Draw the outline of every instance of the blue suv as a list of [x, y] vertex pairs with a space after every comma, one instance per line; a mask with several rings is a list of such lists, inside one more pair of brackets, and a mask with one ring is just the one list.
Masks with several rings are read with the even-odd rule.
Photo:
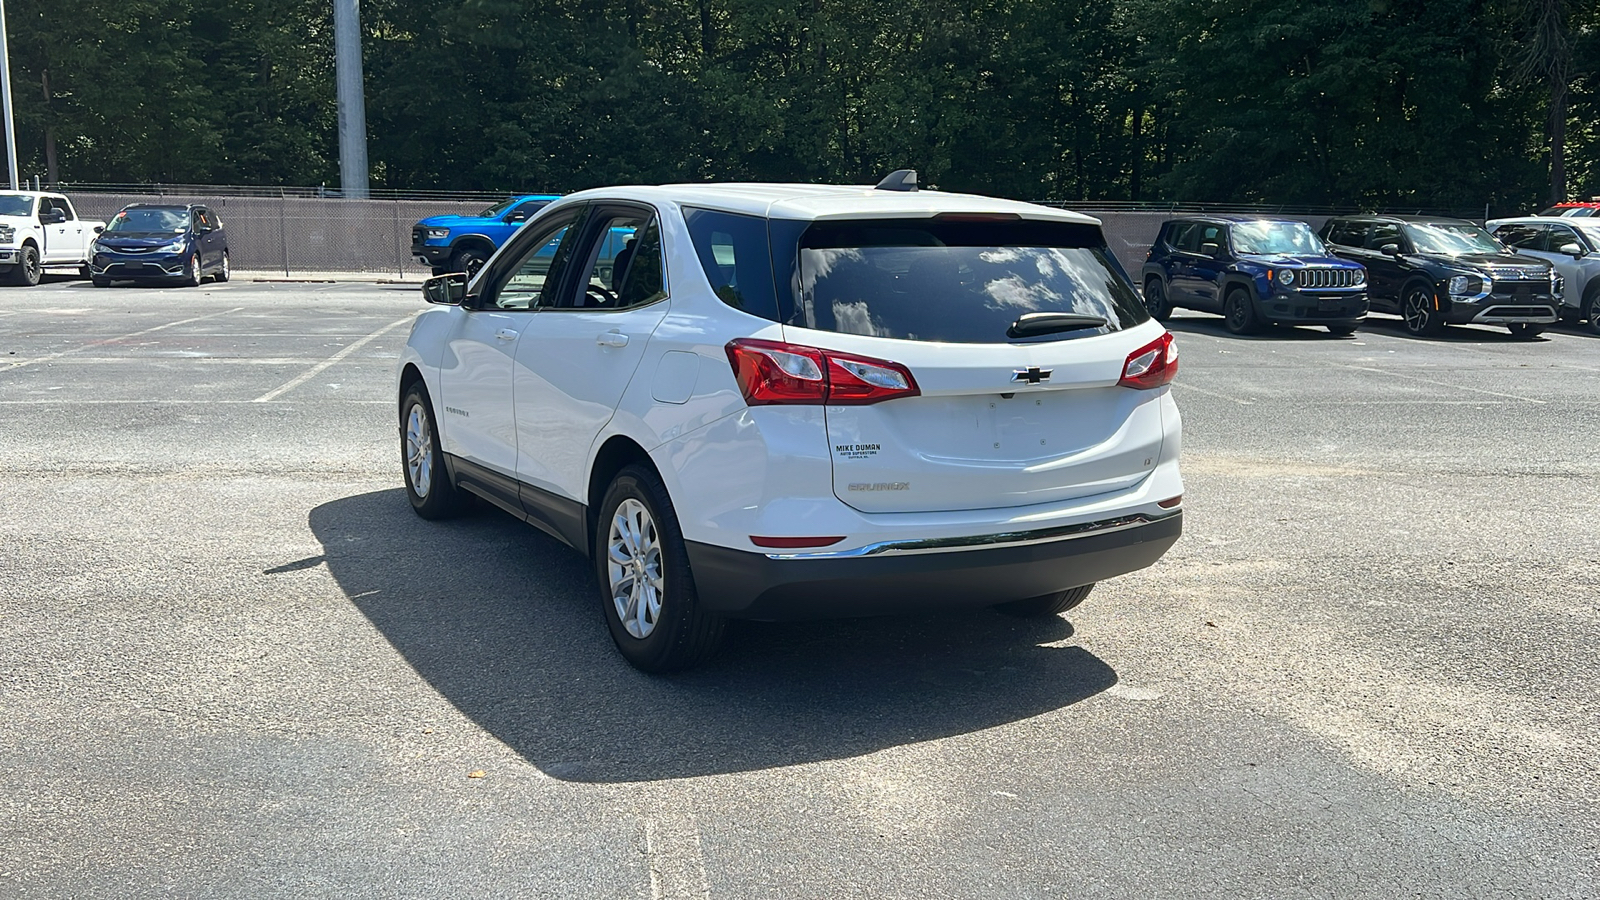
[[433, 216], [417, 222], [412, 229], [412, 254], [419, 262], [429, 265], [434, 275], [463, 271], [474, 276], [484, 262], [523, 224], [560, 195], [544, 194], [514, 196], [481, 212], [477, 216], [445, 215]]
[[1164, 322], [1177, 307], [1223, 314], [1226, 329], [1235, 334], [1251, 334], [1268, 324], [1321, 325], [1334, 335], [1352, 335], [1369, 311], [1365, 267], [1335, 256], [1306, 223], [1296, 220], [1262, 217], [1217, 215], [1180, 218], [1164, 223], [1141, 272], [1145, 303], [1151, 315]]

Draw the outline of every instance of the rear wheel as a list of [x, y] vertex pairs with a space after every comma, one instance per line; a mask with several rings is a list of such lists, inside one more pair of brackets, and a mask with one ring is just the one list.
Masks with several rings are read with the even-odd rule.
[[1165, 290], [1163, 282], [1157, 278], [1151, 278], [1146, 284], [1144, 294], [1144, 303], [1150, 315], [1157, 320], [1164, 322], [1168, 320], [1173, 312], [1173, 308]]
[[1007, 614], [1022, 617], [1045, 617], [1057, 615], [1068, 611], [1080, 605], [1093, 589], [1094, 584], [1090, 584], [1057, 593], [996, 605], [994, 609]]
[[1325, 327], [1329, 333], [1336, 336], [1352, 336], [1357, 330], [1357, 326], [1351, 325], [1330, 325]]
[[1587, 290], [1583, 304], [1580, 310], [1580, 322], [1595, 334], [1600, 334], [1600, 284]]
[[1260, 330], [1261, 324], [1248, 293], [1244, 288], [1235, 287], [1226, 294], [1224, 305], [1224, 323], [1227, 330], [1236, 335], [1247, 335], [1256, 333]]
[[24, 245], [18, 252], [17, 262], [11, 269], [8, 280], [11, 284], [21, 286], [34, 286], [39, 283], [42, 275], [42, 269], [37, 248], [30, 245]]
[[686, 669], [713, 654], [724, 634], [725, 620], [701, 608], [694, 584], [685, 545], [672, 502], [658, 475], [646, 466], [630, 465], [618, 472], [599, 507], [594, 540], [596, 573], [603, 615], [618, 650], [633, 667], [652, 674]]
[[1435, 301], [1431, 286], [1421, 281], [1414, 281], [1406, 286], [1402, 297], [1401, 310], [1406, 330], [1411, 334], [1417, 336], [1434, 336], [1442, 333], [1445, 325], [1443, 312], [1435, 307]]
[[1515, 323], [1507, 326], [1510, 333], [1514, 338], [1525, 340], [1531, 340], [1542, 334], [1545, 330], [1545, 326], [1536, 324], [1524, 323]]
[[465, 497], [451, 480], [443, 461], [443, 456], [428, 395], [421, 381], [408, 387], [401, 403], [401, 454], [408, 497], [415, 512], [424, 519], [442, 519], [458, 514], [465, 506]]

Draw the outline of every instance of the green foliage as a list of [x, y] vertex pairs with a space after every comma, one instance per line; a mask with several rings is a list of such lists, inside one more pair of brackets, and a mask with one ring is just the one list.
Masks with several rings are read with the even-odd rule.
[[[362, 4], [370, 153], [375, 185], [403, 188], [571, 190], [608, 183], [738, 179], [867, 182], [906, 165], [941, 187], [1029, 198], [1254, 201], [1310, 204], [1522, 207], [1540, 200], [1549, 172], [1549, 86], [1516, 75], [1528, 52], [1530, 0], [1115, 0], [1086, 4], [1025, 0], [369, 0]], [[26, 172], [43, 172], [46, 129], [54, 136], [62, 180], [338, 183], [330, 3], [322, 0], [8, 0], [19, 137]], [[1569, 181], [1580, 194], [1600, 193], [1600, 134], [1595, 129], [1596, 0], [1563, 5], [1573, 51], [1566, 138]]]

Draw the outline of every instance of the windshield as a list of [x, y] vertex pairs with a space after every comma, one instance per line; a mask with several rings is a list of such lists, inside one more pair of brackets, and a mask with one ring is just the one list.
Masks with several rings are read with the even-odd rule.
[[189, 223], [189, 212], [185, 209], [155, 208], [136, 208], [120, 211], [105, 228], [106, 233], [137, 234], [169, 234], [187, 232]]
[[1468, 223], [1411, 223], [1404, 226], [1405, 231], [1418, 252], [1457, 255], [1472, 253], [1504, 253], [1505, 249], [1497, 240], [1481, 227]]
[[1300, 222], [1261, 221], [1236, 224], [1232, 229], [1232, 238], [1235, 251], [1242, 254], [1318, 256], [1326, 255], [1325, 247], [1308, 225]]
[[1037, 221], [945, 222], [922, 219], [814, 223], [801, 238], [799, 256], [800, 293], [796, 317], [804, 327], [850, 334], [947, 343], [999, 343], [1014, 339], [1007, 332], [1028, 313], [1066, 313], [1101, 319], [1104, 324], [1042, 331], [1030, 336], [1050, 340], [1089, 336], [1131, 327], [1149, 319], [1127, 278], [1106, 247], [1099, 228], [1089, 225]]
[[482, 218], [497, 218], [501, 216], [514, 205], [516, 198], [513, 197], [499, 203], [484, 210], [477, 215]]
[[0, 197], [0, 215], [25, 217], [33, 215], [34, 196], [26, 195], [5, 195]]

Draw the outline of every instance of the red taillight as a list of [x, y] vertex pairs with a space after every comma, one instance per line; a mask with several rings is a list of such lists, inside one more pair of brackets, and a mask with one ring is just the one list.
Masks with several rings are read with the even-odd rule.
[[1171, 333], [1164, 333], [1160, 338], [1130, 353], [1125, 362], [1118, 385], [1139, 389], [1153, 389], [1170, 383], [1176, 375], [1178, 367], [1178, 352]]
[[920, 391], [910, 371], [900, 363], [774, 341], [754, 339], [737, 339], [728, 343], [725, 348], [741, 391], [748, 405], [809, 404], [866, 405], [900, 397], [917, 396]]

